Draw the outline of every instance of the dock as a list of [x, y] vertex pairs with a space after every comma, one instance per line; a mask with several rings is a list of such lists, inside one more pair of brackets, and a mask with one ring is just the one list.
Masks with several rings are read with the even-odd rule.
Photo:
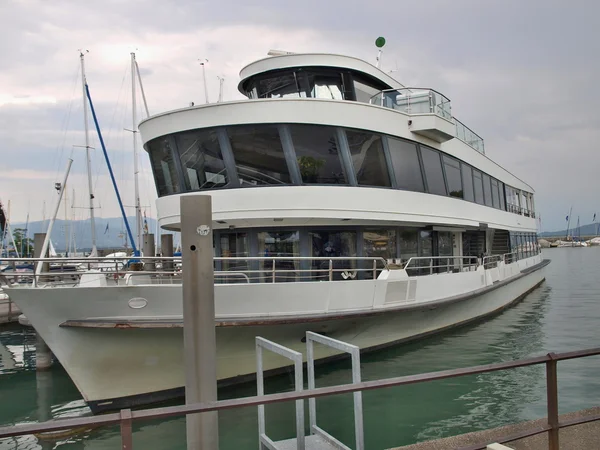
[[[475, 448], [495, 440], [501, 440], [507, 436], [513, 436], [544, 428], [548, 424], [546, 418], [480, 431], [399, 447], [389, 450], [438, 450]], [[559, 432], [560, 444], [560, 449], [592, 449], [597, 448], [600, 441], [600, 424], [596, 421], [576, 425], [566, 428], [561, 428]], [[545, 450], [549, 449], [547, 432], [519, 439], [503, 442], [506, 447], [517, 450]], [[559, 416], [559, 423], [568, 423], [575, 420], [592, 420], [600, 416], [600, 406], [588, 409], [564, 414]]]

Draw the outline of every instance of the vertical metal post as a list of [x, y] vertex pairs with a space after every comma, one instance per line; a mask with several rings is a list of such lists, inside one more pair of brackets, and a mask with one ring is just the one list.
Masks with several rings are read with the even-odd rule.
[[[154, 234], [143, 234], [143, 257], [151, 257], [155, 256], [155, 243]], [[144, 260], [144, 270], [149, 271], [155, 271], [155, 264], [154, 260]]]
[[333, 263], [331, 259], [329, 261], [329, 281], [333, 281]]
[[[36, 370], [42, 370], [50, 368], [52, 361], [52, 353], [47, 345], [40, 335], [36, 332]], [[34, 258], [43, 258], [47, 256], [47, 254], [42, 254], [43, 247], [46, 237], [46, 233], [34, 233]], [[45, 273], [49, 272], [49, 262], [39, 263], [38, 261], [38, 265], [41, 265], [41, 272]], [[34, 275], [34, 284], [36, 280], [39, 276], [37, 271]], [[48, 251], [48, 247], [46, 246], [46, 252]]]
[[374, 259], [373, 262], [373, 279], [376, 280], [377, 278], [377, 260]]
[[[173, 234], [161, 234], [161, 256], [166, 257], [173, 257]], [[164, 271], [172, 271], [174, 266], [172, 261], [163, 260], [162, 267]]]
[[272, 283], [275, 283], [276, 281], [276, 275], [275, 277], [276, 271], [276, 261], [274, 258], [272, 261]]
[[130, 450], [133, 448], [132, 425], [132, 415], [130, 409], [125, 409], [120, 411], [121, 420], [120, 423], [121, 438], [122, 444], [122, 450]]
[[554, 353], [549, 353], [548, 356], [550, 360], [546, 362], [547, 403], [548, 424], [551, 428], [548, 432], [548, 438], [549, 450], [559, 450], [559, 428], [558, 405], [558, 394], [557, 371], [557, 362]]
[[[216, 365], [216, 342], [215, 321], [212, 216], [211, 196], [205, 195], [191, 195], [180, 197], [180, 211], [183, 269], [183, 303], [186, 404], [215, 402], [217, 398]], [[218, 450], [218, 412], [213, 412], [187, 415], [187, 450]]]

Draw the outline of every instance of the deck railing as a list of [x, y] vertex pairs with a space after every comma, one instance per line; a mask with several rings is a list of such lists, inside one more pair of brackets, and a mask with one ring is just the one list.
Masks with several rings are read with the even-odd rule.
[[426, 88], [405, 88], [401, 89], [384, 90], [370, 98], [370, 103], [372, 104], [389, 108], [408, 114], [435, 114], [447, 120], [452, 120], [451, 107], [451, 103], [449, 99], [442, 94], [432, 89]]
[[125, 409], [119, 412], [97, 416], [52, 420], [41, 423], [8, 426], [0, 428], [0, 439], [5, 438], [79, 428], [87, 429], [106, 425], [119, 425], [121, 432], [121, 449], [131, 450], [133, 445], [132, 422], [155, 419], [162, 419], [190, 414], [308, 399], [419, 383], [492, 372], [544, 364], [546, 370], [547, 422], [545, 426], [530, 428], [512, 435], [496, 438], [488, 442], [464, 447], [460, 450], [479, 450], [494, 442], [504, 443], [548, 432], [548, 450], [559, 450], [559, 429], [600, 420], [600, 414], [560, 422], [559, 418], [558, 397], [557, 362], [580, 358], [600, 355], [600, 347], [584, 350], [560, 353], [550, 353], [546, 355], [505, 362], [391, 378], [306, 390], [299, 392], [288, 392], [203, 403], [158, 408], [136, 411]]
[[[59, 286], [73, 286], [79, 284], [83, 275], [95, 272], [103, 273], [109, 285], [152, 284], [181, 284], [182, 276], [182, 257], [135, 257], [131, 257], [27, 258], [13, 258], [3, 259], [10, 264], [34, 266], [40, 263], [49, 264], [39, 275], [31, 271], [0, 272], [0, 285], [29, 284], [36, 286], [40, 284]], [[388, 261], [381, 257], [318, 257], [276, 256], [254, 257], [243, 256], [239, 257], [214, 257], [214, 275], [216, 284], [251, 283], [270, 283], [312, 281], [335, 281], [377, 279], [381, 271], [390, 269]], [[455, 273], [476, 270], [479, 265], [483, 265], [485, 269], [496, 267], [499, 260], [509, 264], [538, 253], [539, 249], [483, 257], [483, 259], [472, 256], [442, 256], [412, 257], [398, 266], [406, 271], [409, 276], [420, 276], [443, 273]]]
[[484, 140], [480, 136], [460, 121], [454, 116], [455, 128], [455, 137], [464, 142], [479, 152], [485, 155]]

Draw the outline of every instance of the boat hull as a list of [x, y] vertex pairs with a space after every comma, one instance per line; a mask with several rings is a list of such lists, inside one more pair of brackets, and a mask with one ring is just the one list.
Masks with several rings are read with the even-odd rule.
[[[163, 322], [161, 326], [139, 326], [116, 317], [118, 323], [112, 327], [64, 326], [65, 319], [82, 317], [74, 305], [51, 296], [61, 295], [61, 289], [43, 289], [38, 293], [46, 295], [44, 299], [25, 295], [26, 289], [15, 289], [13, 297], [51, 348], [94, 412], [144, 405], [182, 396], [184, 383], [184, 363], [183, 330], [176, 317]], [[363, 311], [341, 311], [334, 315], [313, 315], [264, 318], [251, 321], [221, 320], [216, 327], [217, 347], [217, 375], [221, 384], [235, 383], [252, 379], [256, 370], [255, 336], [260, 336], [305, 354], [305, 331], [314, 331], [359, 346], [364, 352], [410, 340], [479, 319], [503, 309], [521, 298], [544, 281], [542, 268], [547, 262], [538, 263], [503, 281], [498, 281], [474, 292], [435, 301], [422, 302], [383, 309]], [[288, 361], [265, 351], [262, 362], [266, 371], [277, 371], [287, 367]], [[88, 317], [102, 317], [101, 311], [94, 311], [94, 305], [103, 305], [102, 298], [90, 302], [88, 291], [81, 289], [82, 297], [73, 301], [85, 302]], [[171, 293], [180, 298], [162, 298], [163, 309], [155, 308], [164, 318], [170, 304], [181, 303], [181, 289], [172, 289]], [[318, 345], [314, 356], [320, 360], [336, 357], [338, 352]], [[110, 288], [96, 291], [98, 295], [111, 296]], [[75, 288], [71, 288], [69, 296], [72, 300]], [[361, 281], [351, 281], [356, 287]], [[324, 287], [327, 283], [312, 283]], [[156, 292], [156, 285], [148, 288]]]

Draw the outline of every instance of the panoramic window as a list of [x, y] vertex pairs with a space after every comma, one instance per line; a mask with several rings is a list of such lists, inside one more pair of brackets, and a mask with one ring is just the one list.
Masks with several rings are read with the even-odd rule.
[[277, 126], [259, 125], [246, 126], [230, 127], [227, 131], [233, 152], [241, 186], [274, 185], [282, 185], [291, 183], [289, 172], [283, 151]]
[[482, 177], [482, 173], [474, 169], [473, 170], [474, 189], [475, 195], [475, 199], [476, 203], [484, 205], [484, 195]]
[[152, 170], [154, 175], [158, 195], [162, 196], [181, 192], [172, 148], [168, 137], [163, 137], [154, 139], [145, 145], [150, 157]]
[[488, 206], [493, 206], [492, 199], [491, 189], [490, 176], [484, 173], [482, 174], [483, 180], [483, 185], [484, 193], [485, 205]]
[[499, 197], [498, 186], [498, 182], [495, 178], [491, 178], [491, 182], [492, 190], [491, 189], [492, 197], [492, 203], [494, 208], [499, 208], [500, 206]]
[[[219, 240], [221, 257], [229, 258], [232, 257], [245, 257], [249, 256], [248, 234], [244, 232], [221, 232]], [[248, 269], [248, 260], [220, 260], [221, 270], [225, 271], [246, 270]]]
[[401, 229], [399, 233], [400, 255], [405, 264], [411, 257], [415, 257], [419, 256], [418, 249], [418, 231], [410, 229]]
[[421, 146], [421, 152], [429, 194], [430, 193], [442, 195], [447, 195], [442, 169], [440, 154], [436, 151], [423, 146]]
[[392, 165], [397, 185], [398, 188], [413, 191], [424, 192], [424, 186], [422, 174], [418, 156], [416, 144], [398, 139], [388, 137], [387, 140]]
[[256, 81], [257, 94], [259, 98], [293, 98], [306, 97], [306, 93], [300, 89], [295, 72], [289, 73], [282, 73], [278, 75], [267, 78], [260, 79]]
[[311, 98], [334, 99], [339, 100], [343, 100], [343, 86], [341, 74], [333, 75], [334, 74], [329, 75], [307, 72], [306, 75], [308, 82], [308, 88]]
[[[287, 231], [265, 231], [257, 233], [258, 247], [258, 256], [267, 258], [272, 257], [289, 257], [291, 258], [300, 256], [300, 245], [299, 231], [291, 230]], [[281, 260], [281, 259], [274, 260], [275, 268], [275, 280], [273, 280], [273, 260], [266, 259], [259, 262], [259, 269], [264, 272], [260, 274], [263, 281], [270, 282], [278, 282], [295, 281], [299, 275], [300, 264], [298, 259]]]
[[371, 98], [377, 94], [382, 90], [377, 88], [376, 88], [364, 82], [355, 76], [354, 79], [354, 84], [356, 99], [357, 101], [365, 103], [369, 103]]
[[445, 156], [443, 156], [443, 160], [445, 169], [447, 184], [447, 188], [450, 196], [460, 198], [464, 198], [462, 183], [461, 172], [459, 163], [456, 159]]
[[182, 165], [186, 190], [190, 190], [194, 191], [198, 190], [225, 187], [228, 183], [228, 176], [223, 162], [216, 132], [213, 130], [197, 131], [178, 133], [175, 138], [180, 158]]
[[381, 136], [375, 134], [350, 130], [346, 130], [346, 134], [350, 150], [352, 160], [356, 175], [357, 181], [359, 185], [374, 186], [383, 186], [387, 187], [391, 186], [384, 153]]
[[505, 210], [506, 210], [505, 194], [504, 183], [498, 181], [499, 190], [500, 208], [500, 209]]
[[315, 125], [295, 125], [289, 125], [289, 127], [303, 183], [310, 184], [347, 184], [345, 175], [339, 153], [339, 148], [335, 134], [335, 128]]
[[471, 167], [465, 163], [461, 163], [461, 167], [463, 183], [463, 189], [464, 199], [470, 201], [475, 201], [473, 183], [473, 173]]
[[363, 232], [363, 252], [365, 257], [381, 257], [387, 260], [397, 258], [396, 247], [396, 229], [365, 229]]
[[[311, 256], [323, 258], [344, 257], [356, 257], [357, 253], [357, 239], [356, 232], [352, 231], [311, 231], [309, 235], [311, 243]], [[346, 279], [342, 271], [356, 268], [356, 260], [336, 260], [332, 262], [333, 273], [331, 277], [335, 280], [341, 280]], [[313, 279], [329, 280], [329, 260], [326, 259], [312, 260], [312, 269], [317, 271], [313, 272]], [[348, 274], [357, 277], [357, 274], [350, 273]]]

